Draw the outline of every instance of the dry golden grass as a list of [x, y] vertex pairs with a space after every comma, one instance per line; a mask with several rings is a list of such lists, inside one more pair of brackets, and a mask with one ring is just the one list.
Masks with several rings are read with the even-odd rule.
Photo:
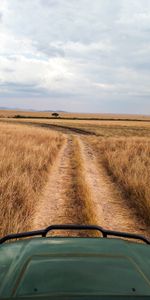
[[28, 126], [0, 123], [0, 158], [1, 156], [0, 165], [0, 208], [1, 212], [0, 217], [0, 235], [5, 235], [12, 232], [17, 232], [26, 230], [30, 230], [30, 226], [36, 204], [42, 189], [47, 180], [48, 174], [59, 149], [63, 143], [64, 137], [57, 133], [44, 129], [34, 128]]
[[62, 126], [67, 128], [67, 127], [75, 129], [80, 129], [96, 135], [98, 136], [105, 137], [131, 137], [135, 136], [140, 137], [146, 136], [144, 137], [150, 137], [150, 122], [148, 121], [123, 121], [125, 120], [119, 121], [112, 121], [104, 120], [106, 121], [84, 120], [65, 120], [57, 119], [59, 120], [53, 119], [55, 120], [43, 119], [6, 119], [10, 121], [8, 122], [22, 123], [45, 124], [56, 125], [61, 127]]
[[73, 160], [75, 172], [74, 183], [74, 187], [76, 194], [76, 196], [79, 202], [80, 208], [80, 214], [82, 217], [82, 224], [95, 224], [95, 217], [91, 191], [86, 181], [85, 167], [84, 164], [81, 153], [81, 151], [78, 139], [75, 137], [73, 137], [73, 141], [74, 147], [73, 151], [74, 153]]
[[[146, 115], [127, 114], [116, 114], [98, 113], [80, 113], [62, 112], [58, 112], [61, 118], [74, 118], [89, 119], [93, 118], [103, 119], [122, 119], [122, 120], [126, 119], [133, 120], [131, 119], [138, 120], [150, 120], [150, 116]], [[3, 118], [10, 118], [19, 115], [19, 116], [32, 117], [37, 117], [45, 118], [52, 117], [52, 113], [54, 112], [46, 111], [32, 111], [6, 110], [0, 110], [0, 117]]]
[[90, 121], [84, 120], [55, 120], [51, 120], [43, 121], [45, 120], [40, 120], [41, 123], [46, 123], [74, 128], [81, 129], [92, 133], [98, 135], [96, 136], [109, 137], [123, 137], [142, 136], [149, 136], [150, 138], [150, 122], [140, 121], [139, 122], [135, 121], [98, 121], [88, 120]]
[[113, 138], [105, 139], [101, 139], [93, 138], [92, 141], [96, 150], [99, 155], [99, 159], [103, 164], [113, 179], [118, 185], [123, 192], [125, 197], [130, 204], [134, 206], [139, 214], [143, 219], [146, 223], [150, 225], [150, 187], [149, 183], [150, 173], [150, 139], [146, 138], [125, 138], [117, 139]]
[[[10, 121], [6, 123], [0, 122], [1, 129], [0, 140], [1, 146], [0, 153], [1, 157], [0, 170], [1, 177], [0, 184], [0, 202], [1, 214], [0, 219], [2, 235], [12, 232], [16, 232], [30, 229], [30, 225], [34, 211], [34, 207], [39, 197], [41, 190], [46, 182], [50, 168], [64, 139], [64, 137], [58, 133], [37, 127], [31, 127], [31, 123], [38, 123], [42, 128], [42, 124], [51, 124], [82, 129], [104, 137], [97, 137], [89, 138], [92, 142], [101, 160], [106, 168], [123, 192], [128, 200], [134, 205], [145, 220], [150, 224], [150, 202], [148, 197], [150, 189], [149, 187], [150, 163], [149, 161], [150, 151], [150, 122], [112, 121], [51, 120], [31, 119], [6, 119]], [[71, 178], [72, 182], [68, 195], [75, 194], [71, 197], [76, 200], [71, 205], [75, 206], [76, 214], [79, 214], [78, 220], [82, 220], [82, 223], [94, 223], [94, 213], [92, 205], [91, 192], [86, 182], [85, 170], [80, 149], [80, 144], [77, 138], [73, 136], [73, 148], [71, 162], [72, 174]], [[29, 122], [28, 126], [24, 125], [23, 122]], [[67, 135], [73, 132], [66, 131]]]

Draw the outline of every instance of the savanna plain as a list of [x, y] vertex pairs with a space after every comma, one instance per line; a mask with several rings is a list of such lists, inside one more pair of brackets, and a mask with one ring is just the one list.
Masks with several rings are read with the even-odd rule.
[[[0, 236], [16, 232], [41, 229], [52, 224], [96, 224], [108, 229], [141, 234], [150, 238], [150, 188], [149, 184], [150, 172], [150, 117], [111, 115], [62, 115], [54, 118], [43, 115], [36, 115], [23, 113], [21, 118], [12, 111], [8, 116], [1, 112], [0, 125], [0, 212]], [[76, 235], [86, 234], [80, 232]]]

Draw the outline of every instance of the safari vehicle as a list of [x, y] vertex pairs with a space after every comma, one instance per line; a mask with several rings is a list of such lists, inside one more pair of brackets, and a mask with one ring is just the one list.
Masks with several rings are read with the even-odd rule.
[[[95, 299], [139, 299], [150, 299], [150, 241], [144, 237], [138, 235], [106, 230], [101, 227], [92, 225], [53, 225], [43, 230], [14, 234], [6, 236], [0, 239], [0, 299], [63, 299], [65, 300], [74, 299], [90, 300]], [[54, 230], [61, 233], [65, 230], [78, 230], [92, 232], [94, 230], [98, 232], [100, 236], [92, 237], [68, 237], [48, 235]], [[136, 239], [145, 243], [135, 243]]]

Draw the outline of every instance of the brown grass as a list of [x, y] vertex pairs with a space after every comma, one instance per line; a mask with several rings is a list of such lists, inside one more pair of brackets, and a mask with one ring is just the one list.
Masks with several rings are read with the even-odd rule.
[[48, 174], [57, 154], [57, 153], [63, 142], [64, 137], [60, 134], [43, 129], [34, 128], [21, 125], [5, 124], [1, 123], [0, 130], [0, 158], [1, 156], [0, 164], [0, 208], [1, 212], [0, 217], [0, 235], [5, 235], [12, 232], [18, 232], [20, 231], [29, 230], [32, 217], [33, 216], [35, 207], [42, 189], [47, 180]]
[[[138, 121], [140, 122], [130, 121], [96, 121], [88, 120], [90, 121], [85, 120], [81, 121], [82, 120], [71, 120], [73, 121], [67, 120], [47, 120], [46, 123], [59, 125], [61, 126], [71, 127], [88, 131], [98, 136], [105, 137], [130, 137], [135, 136], [139, 137], [148, 136], [150, 137], [150, 122], [146, 122]], [[46, 121], [42, 120], [40, 122], [45, 123], [45, 122]]]
[[91, 191], [86, 181], [86, 177], [84, 163], [82, 158], [81, 151], [78, 139], [79, 138], [73, 137], [73, 142], [74, 146], [73, 148], [74, 154], [73, 152], [74, 157], [73, 158], [75, 173], [75, 177], [73, 178], [74, 182], [74, 188], [76, 192], [76, 196], [79, 202], [80, 208], [80, 213], [82, 221], [82, 224], [94, 224], [95, 222], [95, 218], [94, 209], [92, 201], [92, 196]]
[[[1, 146], [0, 153], [1, 157], [0, 168], [0, 203], [1, 213], [0, 220], [1, 226], [0, 230], [2, 235], [12, 232], [16, 232], [30, 229], [30, 225], [35, 206], [42, 189], [46, 183], [51, 166], [64, 139], [64, 137], [56, 132], [40, 128], [31, 127], [31, 122], [38, 122], [37, 123], [66, 125], [75, 128], [79, 128], [91, 131], [103, 137], [97, 137], [89, 138], [92, 142], [99, 156], [99, 161], [103, 163], [108, 172], [123, 192], [126, 199], [134, 206], [145, 221], [150, 225], [150, 206], [149, 195], [150, 189], [149, 185], [150, 167], [150, 138], [150, 122], [114, 121], [98, 121], [42, 120], [19, 120], [19, 122], [30, 122], [30, 126], [19, 125], [18, 119], [16, 125], [9, 123], [15, 119], [9, 119], [10, 122], [4, 123], [0, 122], [1, 130], [0, 140]], [[75, 200], [72, 204], [78, 215], [78, 220], [82, 220], [84, 224], [91, 223], [95, 223], [95, 218], [92, 203], [91, 191], [86, 181], [85, 168], [79, 142], [77, 138], [73, 136], [73, 151], [71, 161], [72, 174], [71, 179], [71, 187], [67, 194]]]
[[65, 120], [57, 119], [59, 120], [53, 119], [55, 120], [43, 119], [4, 119], [10, 122], [17, 123], [42, 124], [47, 124], [58, 125], [60, 126], [74, 128], [84, 130], [92, 133], [95, 135], [103, 137], [131, 137], [135, 136], [140, 137], [146, 136], [144, 137], [150, 137], [150, 122], [145, 120], [143, 121], [131, 121], [133, 120], [128, 121], [122, 120], [123, 121], [118, 121], [112, 120], [114, 121], [103, 120], [99, 121], [89, 120]]
[[[63, 118], [89, 118], [110, 119], [131, 119], [146, 120], [150, 120], [150, 116], [143, 115], [129, 114], [116, 114], [98, 113], [79, 113], [63, 112], [59, 112], [59, 115]], [[10, 118], [16, 116], [16, 115], [23, 116], [28, 117], [26, 116], [33, 117], [40, 117], [44, 118], [51, 117], [53, 112], [45, 111], [32, 111], [6, 110], [0, 110], [0, 118]]]
[[130, 204], [134, 206], [139, 214], [148, 225], [150, 225], [150, 187], [149, 183], [150, 173], [150, 139], [146, 138], [130, 138], [114, 139], [116, 138], [108, 139], [99, 139], [95, 138], [93, 141], [94, 146], [97, 151], [99, 155], [99, 159], [103, 164], [113, 179], [119, 186], [123, 192], [125, 197]]

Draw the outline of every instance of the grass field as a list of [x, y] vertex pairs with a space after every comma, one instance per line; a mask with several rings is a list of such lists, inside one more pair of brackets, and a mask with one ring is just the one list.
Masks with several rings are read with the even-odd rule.
[[15, 232], [29, 230], [35, 207], [42, 189], [46, 181], [52, 165], [63, 142], [63, 136], [55, 132], [50, 132], [44, 129], [38, 129], [25, 126], [0, 123], [0, 158], [1, 156], [0, 165], [0, 208], [1, 212], [0, 217], [0, 235], [4, 235], [10, 232]]
[[149, 226], [150, 224], [150, 187], [149, 183], [150, 173], [150, 138], [122, 138], [99, 139], [92, 138], [93, 145], [97, 152], [100, 161], [106, 169], [108, 173], [116, 183], [122, 191], [126, 200], [129, 201], [130, 205], [135, 207], [137, 211]]
[[[76, 119], [97, 119], [116, 120], [114, 119], [127, 120], [149, 120], [150, 122], [150, 116], [143, 115], [125, 114], [115, 114], [89, 113], [78, 113], [62, 112], [58, 112], [60, 117], [62, 118], [71, 119], [75, 118]], [[54, 112], [48, 111], [28, 111], [10, 110], [0, 110], [0, 118], [12, 118], [16, 116], [28, 117], [32, 118], [49, 118], [53, 117], [52, 114]]]
[[[15, 119], [9, 118], [11, 119], [1, 119], [0, 121], [6, 121], [16, 123], [24, 123], [43, 124], [43, 126], [47, 124], [62, 127], [73, 129], [79, 129], [87, 132], [88, 133], [95, 134], [96, 136], [108, 138], [107, 137], [130, 137], [134, 136], [141, 137], [145, 136], [146, 137], [150, 137], [150, 122], [146, 121], [123, 121], [125, 120], [119, 121], [114, 120], [112, 121], [106, 121], [82, 120], [65, 120], [57, 119], [59, 120], [53, 119], [55, 120], [41, 119]], [[53, 129], [60, 129], [57, 127]]]
[[[71, 222], [96, 223], [98, 219], [100, 223], [105, 225], [105, 220], [110, 221], [118, 230], [122, 222], [124, 231], [125, 223], [132, 224], [130, 229], [135, 231], [141, 221], [150, 226], [150, 202], [149, 198], [150, 190], [149, 186], [150, 168], [150, 118], [142, 116], [137, 120], [136, 116], [123, 116], [121, 121], [117, 120], [121, 117], [116, 115], [110, 120], [92, 120], [38, 119], [15, 119], [9, 114], [9, 118], [5, 117], [0, 119], [0, 135], [1, 147], [0, 151], [1, 159], [0, 171], [1, 177], [0, 185], [1, 229], [1, 234], [3, 235], [9, 232], [16, 232], [24, 230], [32, 229], [32, 222], [41, 193], [48, 180], [52, 165], [57, 161], [57, 154], [62, 145], [68, 141], [61, 155], [52, 172], [52, 177], [47, 194], [46, 198], [42, 199], [42, 203], [41, 207], [47, 207], [47, 199], [51, 198], [56, 199], [51, 203], [49, 212], [42, 208], [38, 213], [40, 217], [40, 225], [45, 224], [42, 215], [42, 210], [47, 217], [47, 225], [51, 219], [55, 224], [55, 220], [61, 221], [65, 223]], [[120, 201], [120, 206], [117, 206], [120, 223], [116, 224], [112, 219], [116, 212], [114, 205], [117, 195], [115, 188], [121, 193], [122, 197], [118, 196], [117, 201]], [[133, 206], [139, 219], [135, 218], [134, 213], [130, 213]], [[111, 198], [107, 204], [107, 195]], [[106, 176], [101, 170], [105, 168]], [[91, 116], [86, 114], [86, 118]], [[110, 188], [113, 183], [114, 188]], [[97, 212], [99, 217], [96, 217]]]
[[[119, 121], [95, 121], [91, 120], [89, 121], [85, 120], [81, 121], [82, 120], [71, 120], [73, 121], [67, 120], [50, 120], [52, 121], [47, 120], [46, 123], [52, 124], [69, 127], [74, 128], [78, 128], [83, 130], [88, 131], [102, 137], [108, 137], [129, 136], [150, 136], [150, 122], [134, 121], [123, 121], [125, 120]], [[40, 120], [41, 123], [45, 122], [44, 120]]]

